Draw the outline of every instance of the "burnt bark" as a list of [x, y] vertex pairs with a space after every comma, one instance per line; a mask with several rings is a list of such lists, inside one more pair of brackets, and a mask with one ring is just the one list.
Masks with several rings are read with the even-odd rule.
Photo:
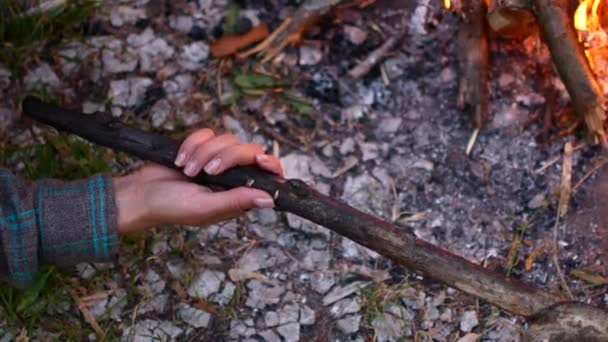
[[[331, 229], [335, 232], [390, 258], [414, 271], [484, 300], [514, 314], [529, 317], [562, 301], [559, 297], [498, 273], [486, 269], [448, 251], [418, 239], [410, 232], [355, 209], [342, 202], [319, 193], [299, 180], [286, 180], [252, 167], [240, 167], [229, 170], [218, 176], [212, 176], [202, 173], [193, 179], [196, 183], [217, 185], [228, 188], [248, 186], [263, 190], [274, 196], [277, 210], [289, 212]], [[61, 130], [76, 134], [95, 143], [173, 168], [173, 164], [180, 142], [152, 133], [128, 126], [107, 115], [100, 114], [86, 115], [45, 103], [35, 98], [29, 97], [24, 100], [22, 107], [25, 114], [41, 122]]]
[[472, 113], [475, 128], [481, 129], [486, 121], [488, 106], [488, 73], [489, 67], [488, 36], [486, 20], [487, 9], [483, 0], [469, 0], [462, 3], [462, 19], [459, 26], [458, 45], [458, 55], [460, 70], [460, 77], [457, 103], [459, 110], [469, 109]]
[[544, 39], [549, 47], [553, 60], [559, 75], [568, 91], [575, 110], [583, 119], [589, 132], [599, 138], [602, 143], [607, 146], [605, 130], [603, 126], [605, 119], [604, 96], [581, 46], [578, 41], [573, 22], [573, 14], [579, 2], [575, 0], [532, 0], [534, 11]]
[[533, 33], [536, 29], [536, 20], [530, 8], [529, 0], [490, 0], [487, 17], [489, 26], [496, 32], [507, 38], [516, 39], [524, 38]]

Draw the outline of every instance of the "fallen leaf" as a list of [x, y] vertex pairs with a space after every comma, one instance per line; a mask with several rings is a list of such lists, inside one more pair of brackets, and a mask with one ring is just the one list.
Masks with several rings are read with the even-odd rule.
[[542, 246], [541, 248], [537, 248], [532, 251], [526, 259], [525, 262], [525, 269], [526, 271], [530, 271], [534, 262], [534, 261], [538, 255], [544, 252], [544, 248]]
[[277, 79], [271, 76], [259, 73], [249, 73], [247, 74], [241, 73], [235, 75], [233, 79], [236, 85], [240, 88], [244, 90], [256, 90], [273, 89], [280, 88], [286, 84], [283, 84]]
[[241, 269], [237, 269], [233, 268], [228, 271], [228, 273], [230, 278], [233, 282], [237, 282], [250, 279], [255, 279], [264, 282], [268, 281], [269, 279], [268, 277], [258, 272], [245, 270]]
[[245, 34], [239, 35], [231, 33], [223, 35], [223, 36], [211, 44], [210, 49], [212, 56], [216, 58], [222, 58], [233, 54], [246, 47], [267, 37], [269, 34], [268, 28], [266, 23], [261, 23], [253, 28]]
[[600, 275], [590, 273], [583, 270], [572, 270], [571, 275], [594, 286], [598, 286], [607, 285], [608, 283], [608, 278], [604, 277]]

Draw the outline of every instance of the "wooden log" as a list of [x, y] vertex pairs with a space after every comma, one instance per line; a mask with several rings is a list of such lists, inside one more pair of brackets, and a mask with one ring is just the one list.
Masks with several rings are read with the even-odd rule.
[[462, 19], [459, 26], [458, 45], [458, 55], [460, 70], [460, 74], [459, 89], [457, 101], [458, 108], [461, 110], [469, 109], [472, 113], [475, 129], [482, 129], [487, 117], [489, 91], [488, 90], [488, 76], [489, 62], [488, 41], [486, 19], [486, 6], [483, 0], [468, 0], [462, 4]]
[[559, 75], [568, 91], [575, 110], [583, 119], [589, 132], [598, 139], [603, 145], [608, 147], [605, 130], [603, 126], [606, 118], [604, 104], [604, 97], [600, 86], [595, 77], [581, 45], [579, 44], [573, 22], [573, 14], [579, 2], [575, 0], [532, 0], [533, 8], [544, 39], [549, 47], [553, 60]]
[[[323, 195], [299, 180], [286, 180], [252, 167], [241, 167], [231, 169], [217, 176], [212, 176], [202, 173], [193, 179], [198, 183], [218, 185], [227, 188], [251, 186], [273, 195], [277, 210], [287, 211], [326, 227], [403, 265], [430, 278], [477, 297], [514, 314], [529, 317], [562, 301], [559, 297], [545, 291], [531, 287], [517, 280], [486, 269], [448, 251], [416, 238], [414, 234], [410, 232], [355, 209], [338, 200]], [[105, 114], [86, 115], [45, 103], [36, 98], [27, 97], [22, 104], [23, 112], [32, 118], [61, 130], [76, 134], [95, 143], [134, 155], [175, 169], [174, 161], [180, 142], [165, 137], [128, 126]]]

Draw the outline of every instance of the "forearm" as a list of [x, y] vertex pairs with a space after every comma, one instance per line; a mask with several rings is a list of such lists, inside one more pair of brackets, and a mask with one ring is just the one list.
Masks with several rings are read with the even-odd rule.
[[113, 185], [110, 177], [98, 175], [83, 180], [72, 182], [63, 182], [55, 180], [45, 180], [34, 182], [27, 182], [5, 170], [0, 170], [0, 277], [16, 286], [29, 286], [41, 264], [69, 265], [85, 261], [108, 261], [117, 253], [118, 245], [116, 210]]

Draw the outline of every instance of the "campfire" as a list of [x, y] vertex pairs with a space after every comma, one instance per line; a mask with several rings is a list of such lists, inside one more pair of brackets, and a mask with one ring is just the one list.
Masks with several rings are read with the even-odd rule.
[[[577, 123], [557, 135], [561, 136], [572, 132], [582, 122], [590, 134], [598, 143], [608, 146], [604, 127], [605, 117], [604, 95], [607, 90], [607, 76], [608, 69], [606, 64], [608, 37], [602, 26], [602, 13], [607, 10], [604, 2], [597, 0], [586, 0], [581, 2], [568, 0], [549, 1], [545, 0], [478, 0], [450, 4], [447, 0], [443, 5], [461, 13], [460, 43], [461, 79], [458, 105], [462, 108], [468, 107], [472, 109], [476, 131], [481, 129], [485, 121], [487, 109], [488, 30], [487, 26], [505, 38], [522, 39], [535, 34], [548, 45], [555, 69], [563, 82], [568, 92], [573, 109], [578, 118]], [[552, 85], [546, 85], [546, 116], [554, 115], [552, 91]], [[469, 144], [468, 153], [473, 144]]]

